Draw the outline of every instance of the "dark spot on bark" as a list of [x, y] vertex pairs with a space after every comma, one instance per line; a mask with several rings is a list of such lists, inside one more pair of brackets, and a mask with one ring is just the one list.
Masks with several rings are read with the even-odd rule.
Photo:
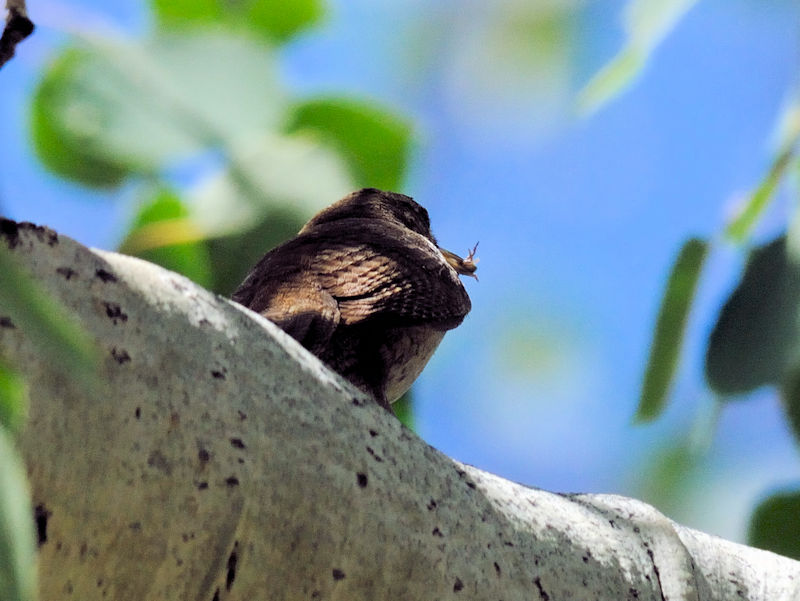
[[48, 510], [44, 504], [38, 504], [34, 509], [34, 516], [36, 528], [38, 546], [41, 546], [47, 542], [47, 529], [48, 521], [52, 513]]
[[103, 269], [97, 269], [95, 272], [95, 276], [102, 281], [107, 283], [110, 282], [117, 282], [117, 277], [112, 273]]
[[7, 239], [8, 248], [12, 250], [19, 244], [19, 231], [18, 224], [10, 219], [0, 218], [0, 235]]
[[341, 569], [335, 568], [332, 571], [332, 576], [334, 580], [338, 581], [343, 579], [347, 576], [346, 575]]
[[123, 364], [127, 362], [131, 361], [131, 358], [127, 351], [123, 349], [117, 349], [115, 346], [111, 351], [112, 356], [118, 364]]
[[437, 527], [436, 526], [432, 532], [433, 537], [434, 536], [441, 537], [443, 538], [444, 536], [440, 529]]
[[219, 588], [217, 588], [212, 598], [212, 601], [219, 601], [220, 599], [220, 593]]
[[432, 497], [427, 505], [428, 510], [431, 511], [437, 508], [437, 503]]
[[76, 271], [69, 267], [60, 267], [55, 270], [60, 275], [61, 275], [67, 280], [69, 280], [76, 275], [78, 275]]
[[13, 329], [16, 327], [10, 318], [5, 316], [0, 316], [0, 327], [6, 328]]
[[617, 528], [617, 526], [614, 520], [608, 520], [609, 523], [612, 528]]
[[634, 588], [630, 588], [629, 591], [629, 592], [632, 597], [632, 598], [637, 599], [639, 598], [639, 592], [638, 590]]
[[453, 591], [456, 592], [460, 592], [464, 587], [463, 582], [459, 579], [461, 578], [456, 578], [455, 582], [453, 586]]
[[238, 410], [238, 415], [240, 420], [243, 421], [247, 419], [247, 414], [240, 410]]
[[312, 593], [311, 597], [312, 601], [314, 599], [318, 599], [322, 596], [321, 595], [320, 591], [316, 590], [315, 589]]
[[501, 576], [501, 569], [498, 563], [496, 562], [493, 563], [497, 575], [498, 577]]
[[366, 487], [368, 482], [368, 478], [366, 474], [362, 473], [357, 473], [357, 480], [359, 487], [364, 488]]
[[473, 482], [469, 481], [466, 482], [466, 483], [469, 488], [474, 489], [476, 488], [476, 486]]
[[227, 569], [225, 585], [226, 591], [230, 591], [236, 575], [236, 570], [238, 559], [238, 541], [235, 541], [233, 548], [227, 562]]
[[539, 577], [534, 578], [534, 583], [539, 593], [540, 598], [544, 601], [549, 601], [550, 597], [548, 593], [544, 590]]
[[240, 457], [241, 458], [237, 458], [237, 462], [240, 464], [244, 464], [244, 459]]
[[212, 376], [216, 379], [226, 379], [226, 377], [225, 373], [227, 370], [223, 368], [222, 371], [212, 370], [211, 372]]
[[369, 432], [370, 436], [373, 437], [374, 437], [378, 435], [378, 432], [372, 429], [370, 429]]
[[135, 417], [137, 420], [141, 418], [141, 409], [140, 407], [136, 407], [135, 412]]
[[211, 323], [208, 319], [204, 318], [201, 318], [198, 323], [201, 326], [207, 326], [211, 325]]
[[368, 452], [376, 461], [381, 462], [383, 461], [382, 457], [381, 457], [375, 453], [375, 452], [371, 447], [367, 446], [366, 449]]
[[210, 459], [210, 454], [206, 449], [202, 448], [198, 450], [198, 458], [201, 462], [205, 463], [209, 461]]
[[160, 450], [156, 449], [149, 454], [147, 461], [148, 465], [168, 475], [171, 475], [171, 466], [165, 455]]
[[360, 407], [364, 405], [363, 401], [355, 397], [353, 397], [352, 400], [352, 404], [355, 406]]
[[514, 547], [514, 544], [508, 541], [504, 541], [503, 545], [510, 547]]
[[121, 309], [121, 308], [118, 304], [109, 302], [104, 302], [104, 307], [105, 305], [107, 315], [112, 321], [115, 325], [120, 321], [123, 323], [127, 321], [128, 317]]
[[129, 526], [130, 530], [135, 531], [141, 531], [141, 522], [136, 521], [138, 522], [133, 522], [129, 524]]
[[208, 482], [202, 481], [197, 484], [197, 488], [200, 490], [205, 490], [209, 487]]
[[635, 525], [633, 529], [634, 533], [639, 534], [640, 532], [640, 527]]
[[230, 441], [232, 447], [239, 449], [244, 449], [247, 447], [246, 446], [240, 438], [231, 438]]
[[225, 479], [225, 484], [229, 487], [234, 487], [239, 485], [239, 479], [233, 476], [229, 477]]

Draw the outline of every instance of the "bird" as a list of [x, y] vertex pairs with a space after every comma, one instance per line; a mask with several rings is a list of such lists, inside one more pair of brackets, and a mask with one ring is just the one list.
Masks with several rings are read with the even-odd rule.
[[391, 411], [391, 404], [407, 391], [429, 360], [447, 331], [460, 325], [472, 306], [459, 275], [475, 277], [477, 243], [465, 258], [439, 247], [433, 234], [427, 210], [407, 195], [365, 187], [348, 195], [314, 215], [294, 237], [266, 253], [250, 271], [231, 299], [269, 319], [332, 369]]

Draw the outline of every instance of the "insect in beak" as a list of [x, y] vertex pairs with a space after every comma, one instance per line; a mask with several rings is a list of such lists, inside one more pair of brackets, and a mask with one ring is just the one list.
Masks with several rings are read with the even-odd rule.
[[454, 253], [439, 247], [440, 252], [457, 273], [461, 275], [465, 275], [478, 279], [474, 272], [477, 270], [477, 263], [479, 259], [475, 258], [475, 254], [479, 243], [476, 244], [468, 253], [467, 258], [462, 258]]

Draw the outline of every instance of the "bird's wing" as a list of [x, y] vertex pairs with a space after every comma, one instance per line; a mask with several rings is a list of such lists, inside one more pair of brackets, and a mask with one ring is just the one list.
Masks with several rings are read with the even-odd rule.
[[448, 330], [459, 325], [471, 307], [469, 298], [457, 274], [444, 260], [439, 250], [426, 238], [407, 229], [368, 220], [352, 220], [344, 229], [339, 222], [336, 233], [326, 231], [326, 225], [307, 232], [309, 240], [320, 240], [318, 252], [312, 267], [322, 288], [337, 301], [342, 323], [351, 324], [377, 319], [397, 325], [417, 325], [428, 324]]

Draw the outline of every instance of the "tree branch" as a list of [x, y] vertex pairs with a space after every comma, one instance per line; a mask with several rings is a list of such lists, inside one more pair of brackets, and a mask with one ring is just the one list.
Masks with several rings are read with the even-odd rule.
[[0, 68], [14, 56], [16, 46], [33, 32], [34, 28], [33, 22], [27, 17], [25, 0], [6, 0], [7, 15], [6, 24], [0, 38]]
[[217, 600], [236, 599], [575, 599], [790, 600], [800, 598], [800, 563], [680, 527], [643, 502], [610, 495], [562, 495], [524, 487], [443, 456], [332, 372], [271, 323], [156, 266], [117, 254], [87, 249], [63, 236], [51, 237], [45, 229], [22, 225], [5, 235], [20, 262], [75, 315], [102, 348], [101, 383], [92, 395], [44, 357], [0, 306], [0, 351], [27, 374], [31, 392], [30, 419], [20, 444], [29, 470], [40, 535], [41, 598]]

